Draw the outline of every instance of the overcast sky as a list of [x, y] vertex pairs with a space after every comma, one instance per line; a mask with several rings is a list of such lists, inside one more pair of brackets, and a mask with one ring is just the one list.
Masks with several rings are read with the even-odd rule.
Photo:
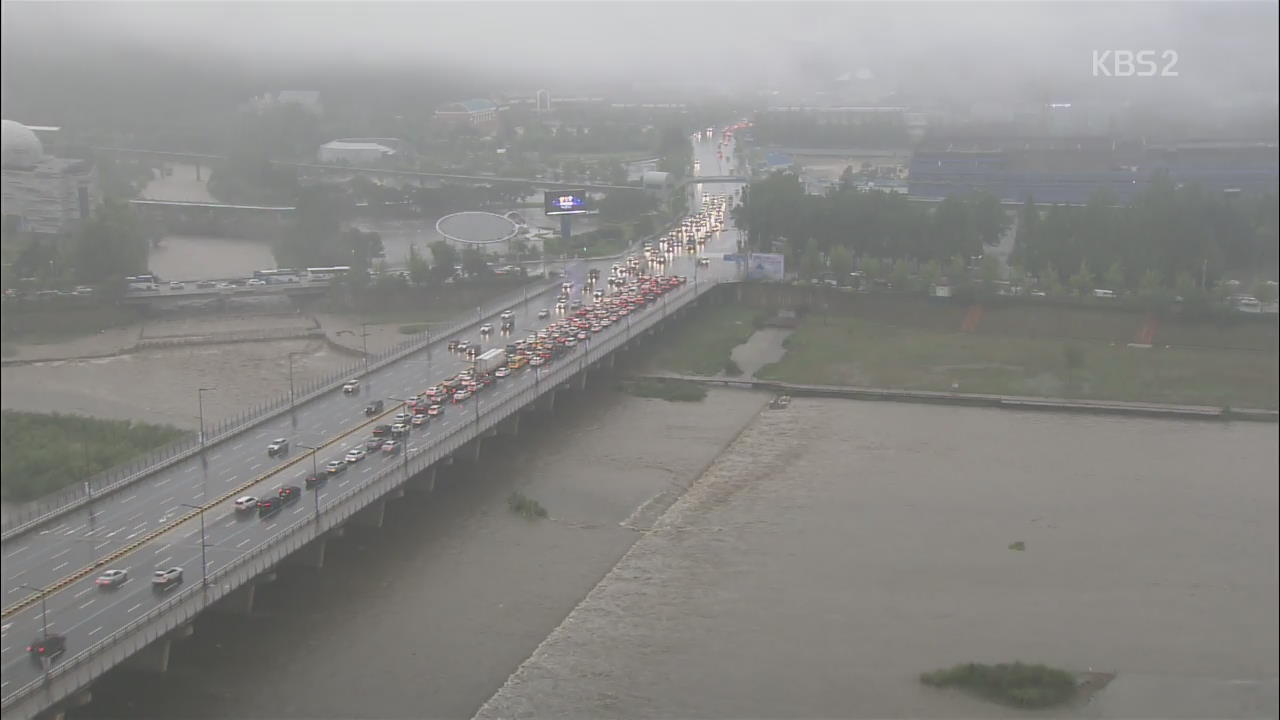
[[395, 3], [5, 3], [2, 31], [8, 59], [2, 72], [8, 77], [54, 47], [70, 53], [79, 48], [105, 64], [122, 48], [142, 48], [190, 61], [201, 58], [278, 71], [337, 69], [375, 72], [384, 67], [432, 73], [468, 70], [492, 79], [494, 91], [541, 86], [567, 93], [582, 82], [692, 80], [761, 87], [793, 85], [863, 67], [911, 87], [957, 95], [1002, 95], [1011, 88], [1036, 88], [1048, 95], [1067, 93], [1093, 82], [1092, 51], [1111, 49], [1176, 51], [1180, 78], [1111, 80], [1107, 89], [1174, 89], [1187, 94], [1229, 94], [1252, 89], [1275, 96], [1277, 72], [1277, 5], [1273, 2], [1231, 3], [825, 3], [543, 2]]

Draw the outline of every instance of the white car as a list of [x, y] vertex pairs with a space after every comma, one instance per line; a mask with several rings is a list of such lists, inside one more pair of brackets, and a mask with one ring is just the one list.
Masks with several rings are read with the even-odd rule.
[[359, 380], [349, 380], [343, 385], [342, 390], [345, 394], [351, 394], [356, 392], [359, 388]]
[[479, 332], [483, 335], [491, 334], [493, 332], [493, 328], [492, 324], [487, 323], [480, 326]]
[[266, 281], [258, 278], [254, 278], [247, 281], [246, 286], [263, 286], [268, 285]]
[[236, 499], [234, 502], [235, 511], [239, 512], [243, 512], [255, 509], [258, 503], [258, 498], [254, 496], [250, 496], [246, 495]]
[[508, 310], [501, 313], [500, 318], [502, 320], [510, 320], [514, 319], [514, 313], [512, 310]]
[[355, 447], [348, 450], [345, 457], [345, 461], [350, 464], [359, 462], [365, 458], [367, 454], [363, 447]]
[[537, 319], [545, 319], [549, 318], [550, 314], [550, 310], [546, 308], [542, 308], [544, 309], [539, 310], [537, 314]]
[[172, 281], [168, 284], [169, 290], [181, 290], [185, 288], [184, 283], [177, 281]]
[[494, 372], [494, 376], [499, 379], [509, 377], [511, 373], [510, 368], [504, 365], [498, 368]]
[[105, 588], [112, 588], [120, 586], [127, 581], [128, 575], [127, 570], [117, 569], [109, 569], [103, 573], [96, 579], [95, 583], [98, 587]]

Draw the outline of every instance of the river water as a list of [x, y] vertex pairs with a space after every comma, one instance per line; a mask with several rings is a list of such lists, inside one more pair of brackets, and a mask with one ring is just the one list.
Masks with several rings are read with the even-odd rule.
[[[789, 410], [762, 410], [763, 396], [724, 390], [697, 404], [671, 404], [595, 391], [523, 423], [529, 431], [496, 447], [480, 465], [457, 464], [445, 490], [392, 502], [384, 530], [355, 530], [330, 546], [325, 570], [290, 569], [261, 590], [255, 619], [202, 618], [193, 639], [174, 644], [173, 669], [163, 682], [124, 672], [94, 688], [95, 702], [77, 716], [153, 718], [468, 718], [516, 673], [481, 715], [583, 717], [985, 717], [1017, 714], [917, 684], [917, 673], [958, 662], [1023, 660], [1117, 675], [1089, 705], [1060, 713], [1082, 717], [1275, 717], [1277, 712], [1277, 433], [1275, 425], [1199, 423], [832, 400], [796, 400]], [[516, 488], [548, 507], [550, 520], [530, 522], [510, 514], [504, 500]], [[692, 489], [662, 514], [695, 477]]]

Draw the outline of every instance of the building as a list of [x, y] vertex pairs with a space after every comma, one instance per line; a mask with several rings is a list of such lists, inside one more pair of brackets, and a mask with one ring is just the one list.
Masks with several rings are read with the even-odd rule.
[[347, 165], [358, 167], [374, 167], [385, 164], [396, 156], [396, 150], [387, 144], [371, 140], [351, 139], [340, 139], [326, 143], [320, 147], [317, 153], [317, 161], [322, 164]]
[[45, 154], [44, 146], [35, 132], [21, 123], [2, 120], [2, 184], [4, 229], [6, 234], [15, 233], [40, 237], [63, 238], [73, 235], [100, 200], [96, 171], [91, 160], [53, 157]]
[[470, 99], [448, 103], [436, 110], [434, 114], [437, 120], [452, 126], [467, 125], [483, 133], [491, 133], [497, 130], [498, 110], [497, 104], [487, 99]]
[[985, 191], [1006, 202], [1020, 203], [1031, 197], [1037, 203], [1084, 204], [1098, 191], [1108, 192], [1117, 202], [1127, 203], [1148, 187], [1154, 174], [1165, 172], [1175, 184], [1197, 184], [1211, 192], [1240, 192], [1252, 194], [1275, 191], [1280, 175], [1277, 147], [1274, 143], [1187, 143], [1160, 146], [1118, 142], [1104, 137], [1080, 137], [995, 140], [933, 143], [914, 152], [909, 171], [909, 194], [930, 199]]

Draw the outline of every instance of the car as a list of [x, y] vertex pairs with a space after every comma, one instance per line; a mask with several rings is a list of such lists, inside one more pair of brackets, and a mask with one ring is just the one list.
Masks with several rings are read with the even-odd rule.
[[703, 256], [705, 257], [699, 257], [697, 262], [698, 266], [702, 266], [705, 267], [710, 265], [710, 258]]
[[169, 290], [181, 290], [185, 288], [185, 283], [178, 281], [172, 281], [168, 283]]
[[515, 315], [512, 310], [507, 310], [500, 314], [500, 319], [504, 321], [509, 321], [514, 319]]
[[349, 449], [345, 456], [345, 462], [352, 464], [362, 461], [368, 455], [363, 447], [354, 447]]
[[441, 417], [444, 411], [444, 406], [439, 403], [434, 403], [427, 408], [427, 417]]
[[52, 661], [65, 652], [66, 648], [66, 637], [59, 634], [48, 634], [43, 637], [35, 639], [27, 646], [27, 650], [31, 657], [39, 661], [46, 659]]
[[335, 475], [346, 471], [347, 467], [347, 463], [343, 460], [331, 460], [326, 465], [326, 473], [330, 475]]
[[96, 579], [95, 583], [98, 587], [106, 589], [116, 588], [128, 581], [128, 575], [127, 570], [119, 569], [109, 569], [103, 573]]
[[375, 437], [381, 437], [387, 435], [391, 430], [391, 424], [381, 424], [374, 427], [371, 434]]
[[473, 346], [468, 347], [466, 352], [466, 356], [468, 360], [475, 360], [480, 354], [480, 350], [479, 346]]
[[454, 393], [453, 400], [454, 403], [459, 403], [464, 401], [470, 397], [472, 393], [469, 389], [463, 388]]
[[405, 412], [401, 412], [394, 415], [394, 420], [396, 424], [403, 424], [409, 422], [412, 418], [412, 414]]
[[381, 400], [375, 400], [366, 406], [364, 412], [366, 416], [371, 416], [382, 412], [385, 403]]
[[352, 394], [358, 391], [360, 385], [358, 380], [353, 379], [348, 381], [341, 387], [344, 394]]
[[258, 503], [258, 498], [250, 495], [238, 497], [234, 502], [234, 507], [237, 512], [243, 512], [256, 508]]
[[424, 414], [414, 415], [411, 421], [411, 427], [418, 428], [426, 426], [429, 421], [429, 417]]
[[458, 351], [466, 351], [471, 347], [472, 343], [467, 340], [459, 340], [456, 344], [454, 349]]
[[322, 485], [327, 481], [328, 477], [327, 473], [321, 473], [319, 474], [309, 474], [305, 479], [304, 483], [305, 487], [309, 489], [318, 487]]
[[278, 498], [286, 504], [292, 503], [301, 497], [301, 489], [296, 486], [282, 486], [278, 492]]
[[274, 457], [278, 455], [287, 455], [289, 451], [289, 441], [285, 438], [277, 438], [268, 445], [267, 451], [269, 457]]
[[381, 449], [384, 454], [390, 455], [399, 453], [401, 449], [401, 443], [396, 440], [389, 440], [385, 443], [384, 443]]
[[279, 512], [283, 507], [285, 503], [280, 497], [273, 498], [264, 498], [258, 501], [258, 509], [259, 517], [264, 518], [272, 516]]
[[246, 286], [264, 286], [268, 284], [265, 280], [258, 278], [250, 279], [246, 282]]
[[397, 423], [392, 426], [390, 434], [392, 438], [400, 438], [408, 433], [408, 426], [403, 423]]
[[171, 589], [182, 583], [183, 579], [183, 569], [180, 567], [172, 567], [167, 569], [156, 570], [153, 574], [152, 579], [152, 585], [155, 590], [166, 591]]
[[374, 451], [381, 447], [384, 441], [384, 438], [378, 437], [371, 437], [366, 439], [364, 446], [367, 451]]
[[499, 366], [494, 372], [494, 377], [500, 379], [508, 377], [511, 375], [511, 370], [506, 366]]
[[455, 340], [450, 340], [447, 345], [447, 350], [451, 352], [456, 351], [461, 341]]

